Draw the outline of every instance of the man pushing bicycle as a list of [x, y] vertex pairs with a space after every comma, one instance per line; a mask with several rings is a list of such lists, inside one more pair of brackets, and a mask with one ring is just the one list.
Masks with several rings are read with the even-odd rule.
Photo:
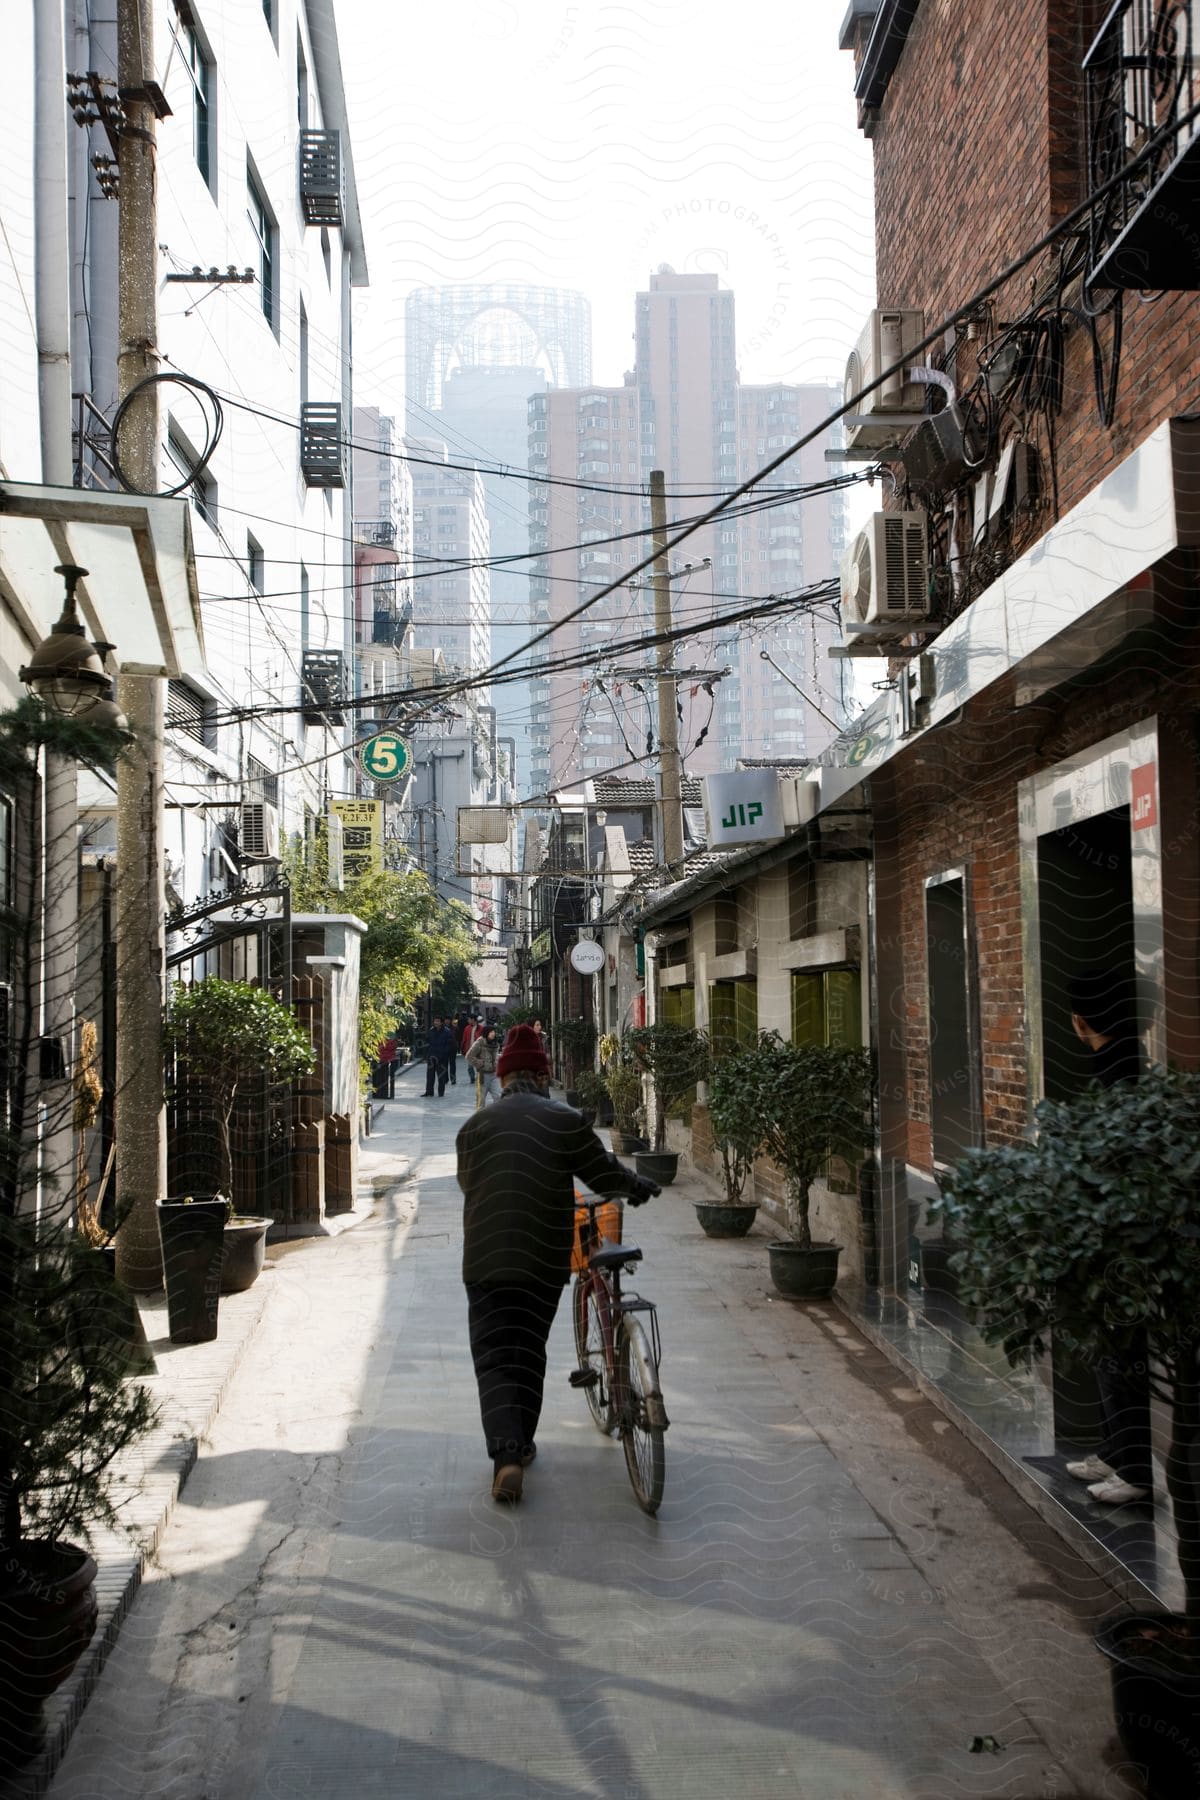
[[525, 1025], [510, 1030], [496, 1065], [503, 1089], [500, 1102], [471, 1116], [456, 1135], [457, 1175], [464, 1197], [463, 1278], [467, 1293], [469, 1333], [487, 1451], [493, 1462], [492, 1498], [514, 1504], [522, 1494], [524, 1470], [535, 1457], [535, 1437], [543, 1400], [547, 1340], [564, 1285], [569, 1281], [575, 1222], [575, 1179], [606, 1197], [624, 1195], [636, 1206], [662, 1191], [609, 1154], [579, 1112], [549, 1097], [549, 1062], [538, 1035]]

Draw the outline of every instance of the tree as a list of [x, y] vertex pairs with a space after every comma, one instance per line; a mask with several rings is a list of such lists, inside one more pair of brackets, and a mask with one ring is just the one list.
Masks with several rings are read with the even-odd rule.
[[224, 1192], [232, 1192], [231, 1117], [240, 1086], [264, 1074], [270, 1082], [294, 1081], [314, 1068], [315, 1058], [310, 1043], [290, 1011], [263, 989], [245, 983], [207, 977], [190, 986], [176, 986], [165, 1030], [179, 1071], [189, 1074], [206, 1088], [212, 1101], [220, 1135]]
[[1066, 1103], [1042, 1102], [1036, 1110], [1038, 1137], [1032, 1144], [972, 1151], [956, 1164], [932, 1210], [961, 1247], [950, 1257], [961, 1301], [972, 1312], [986, 1341], [999, 1344], [1014, 1364], [1044, 1352], [1050, 1341], [1088, 1361], [1150, 1352], [1152, 1390], [1171, 1405], [1172, 1431], [1167, 1467], [1194, 1656], [1200, 1653], [1200, 1226], [1200, 1073], [1172, 1070], [1105, 1090], [1095, 1087]]
[[715, 1063], [708, 1085], [708, 1110], [715, 1143], [721, 1155], [727, 1197], [733, 1204], [740, 1201], [760, 1143], [758, 1121], [752, 1102], [755, 1094], [755, 1048], [734, 1043]]
[[421, 871], [372, 870], [337, 890], [295, 849], [283, 859], [291, 884], [294, 911], [352, 913], [368, 925], [360, 950], [360, 1057], [365, 1066], [374, 1056], [379, 1041], [394, 1027], [396, 1011], [410, 1006], [456, 964], [467, 967], [480, 959], [469, 910], [459, 902], [442, 902]]
[[704, 1033], [691, 1027], [671, 1022], [660, 1022], [653, 1025], [635, 1028], [626, 1033], [626, 1041], [635, 1062], [649, 1074], [655, 1095], [655, 1150], [661, 1153], [665, 1148], [668, 1115], [698, 1082], [705, 1079], [709, 1065], [709, 1045]]
[[791, 1044], [774, 1033], [761, 1033], [757, 1047], [739, 1057], [738, 1078], [745, 1115], [745, 1134], [770, 1155], [785, 1177], [788, 1224], [799, 1249], [812, 1247], [810, 1221], [811, 1188], [831, 1154], [857, 1157], [865, 1141], [871, 1092], [871, 1063], [866, 1051], [846, 1047]]

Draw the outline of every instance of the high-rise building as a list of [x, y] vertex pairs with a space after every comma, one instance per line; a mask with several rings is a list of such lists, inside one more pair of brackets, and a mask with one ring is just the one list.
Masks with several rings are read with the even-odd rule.
[[[443, 443], [410, 438], [406, 443], [412, 480], [413, 514], [412, 642], [414, 650], [442, 650], [447, 672], [477, 674], [488, 668], [490, 660], [491, 608], [489, 569], [490, 540], [482, 477], [475, 471], [451, 464]], [[482, 689], [476, 699], [485, 704], [489, 695]]]
[[443, 407], [447, 382], [456, 368], [531, 367], [540, 369], [550, 384], [563, 387], [585, 384], [591, 375], [590, 303], [580, 292], [521, 283], [464, 283], [416, 288], [405, 301], [405, 353], [409, 435], [427, 436], [430, 429], [429, 414]]
[[[530, 549], [541, 554], [531, 566], [530, 623], [535, 629], [558, 620], [648, 556], [650, 515], [645, 485], [651, 468], [665, 471], [669, 522], [678, 529], [832, 410], [827, 387], [741, 387], [737, 375], [734, 296], [711, 274], [678, 274], [664, 266], [636, 298], [636, 364], [621, 386], [549, 392], [529, 400], [529, 467], [552, 481], [530, 497]], [[825, 650], [838, 631], [832, 607], [739, 623], [723, 637], [720, 620], [761, 598], [797, 592], [834, 574], [846, 533], [838, 496], [788, 501], [787, 490], [826, 478], [823, 436], [764, 483], [762, 511], [742, 508], [695, 533], [671, 557], [674, 625], [711, 628], [711, 633], [685, 639], [677, 648], [679, 740], [686, 770], [697, 775], [732, 765], [740, 756], [814, 756], [836, 735], [844, 708]], [[533, 785], [540, 789], [644, 762], [659, 737], [654, 651], [637, 650], [636, 639], [654, 618], [648, 571], [602, 598], [577, 622], [563, 623], [541, 652], [546, 672], [534, 677], [531, 697]], [[572, 656], [587, 666], [558, 667]]]
[[[431, 415], [443, 436], [451, 462], [463, 463], [478, 458], [490, 472], [481, 471], [490, 536], [491, 663], [512, 657], [523, 665], [529, 613], [528, 524], [529, 484], [520, 476], [527, 458], [527, 407], [530, 396], [547, 390], [545, 370], [531, 365], [506, 366], [485, 364], [455, 368], [444, 383], [442, 405]], [[527, 680], [497, 682], [492, 689], [499, 735], [506, 740], [520, 791], [529, 792], [529, 685]], [[494, 472], [497, 464], [510, 472]], [[519, 559], [506, 564], [506, 556]]]
[[[522, 650], [528, 634], [529, 572], [526, 560], [504, 565], [503, 557], [527, 558], [529, 488], [520, 475], [527, 458], [527, 400], [548, 388], [581, 387], [591, 378], [590, 304], [582, 293], [521, 283], [451, 284], [417, 289], [405, 301], [407, 426], [411, 436], [444, 441], [450, 462], [482, 465], [492, 556], [490, 661], [497, 662]], [[492, 690], [500, 736], [507, 741], [520, 793], [531, 793], [530, 689], [527, 680], [498, 681]]]

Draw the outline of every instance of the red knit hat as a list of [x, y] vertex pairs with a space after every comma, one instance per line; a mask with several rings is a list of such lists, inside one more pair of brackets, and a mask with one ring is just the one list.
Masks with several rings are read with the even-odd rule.
[[549, 1061], [538, 1035], [529, 1025], [519, 1024], [509, 1030], [497, 1062], [497, 1071], [501, 1079], [508, 1074], [524, 1071], [547, 1077], [550, 1072]]

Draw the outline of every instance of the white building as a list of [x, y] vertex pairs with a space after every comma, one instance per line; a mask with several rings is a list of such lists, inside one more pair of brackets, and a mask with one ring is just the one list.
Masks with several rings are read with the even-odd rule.
[[[156, 9], [154, 75], [171, 110], [158, 129], [159, 338], [164, 375], [186, 375], [216, 393], [224, 425], [214, 448], [215, 411], [206, 393], [172, 381], [161, 385], [162, 487], [182, 486], [190, 501], [206, 648], [205, 663], [171, 682], [168, 701], [168, 863], [174, 891], [184, 901], [243, 871], [238, 858], [309, 827], [329, 792], [353, 792], [353, 771], [340, 749], [353, 718], [339, 705], [354, 692], [353, 565], [348, 441], [350, 421], [350, 289], [367, 281], [332, 0], [277, 0], [242, 6], [161, 0]], [[99, 125], [73, 133], [74, 389], [86, 397], [88, 442], [78, 445], [84, 481], [114, 485], [104, 428], [116, 403], [116, 205], [99, 195], [87, 158], [106, 147]], [[115, 76], [113, 23], [78, 0], [70, 54], [76, 66]], [[258, 805], [255, 840], [245, 832], [245, 804]], [[93, 821], [93, 838], [104, 839], [103, 817]]]

